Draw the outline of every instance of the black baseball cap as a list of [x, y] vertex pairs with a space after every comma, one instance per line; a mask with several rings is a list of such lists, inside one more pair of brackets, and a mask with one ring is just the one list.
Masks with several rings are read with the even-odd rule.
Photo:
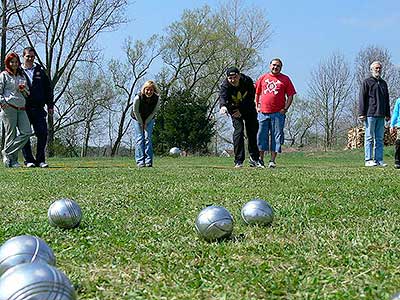
[[238, 68], [236, 67], [230, 67], [226, 70], [226, 74], [227, 76], [231, 76], [235, 75], [240, 74], [240, 72]]

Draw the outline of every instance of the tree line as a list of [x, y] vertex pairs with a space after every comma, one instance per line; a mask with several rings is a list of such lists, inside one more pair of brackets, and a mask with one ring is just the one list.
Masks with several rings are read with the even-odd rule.
[[[226, 67], [234, 65], [244, 72], [253, 76], [265, 71], [264, 53], [271, 40], [271, 28], [266, 11], [247, 5], [241, 0], [227, 1], [216, 8], [204, 7], [184, 11], [179, 19], [166, 27], [164, 35], [154, 35], [146, 40], [133, 40], [128, 38], [122, 46], [124, 55], [105, 62], [97, 42], [103, 32], [117, 29], [128, 20], [125, 13], [128, 4], [127, 0], [30, 0], [26, 1], [2, 0], [1, 60], [2, 64], [6, 53], [31, 46], [38, 50], [37, 58], [49, 77], [55, 94], [55, 114], [48, 116], [49, 132], [48, 155], [64, 155], [85, 156], [93, 154], [114, 156], [123, 154], [133, 148], [130, 112], [134, 97], [145, 80], [154, 79], [160, 87], [162, 103], [154, 131], [155, 150], [162, 154], [175, 145], [191, 153], [207, 153], [231, 142], [226, 128], [216, 113], [217, 94]], [[287, 118], [286, 139], [293, 145], [319, 144], [327, 148], [337, 145], [344, 131], [350, 126], [356, 125], [356, 91], [362, 79], [367, 76], [369, 64], [372, 60], [381, 60], [385, 68], [384, 78], [388, 81], [393, 101], [399, 94], [399, 68], [392, 64], [389, 51], [376, 45], [361, 49], [352, 69], [341, 53], [336, 53], [321, 62], [313, 71], [308, 87], [308, 93], [297, 97]], [[150, 71], [156, 66], [162, 66], [156, 75]]]

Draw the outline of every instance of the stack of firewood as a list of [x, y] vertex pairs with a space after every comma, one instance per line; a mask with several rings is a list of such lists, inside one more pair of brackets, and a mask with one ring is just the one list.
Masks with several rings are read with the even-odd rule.
[[[346, 148], [349, 149], [361, 148], [364, 147], [364, 142], [365, 128], [362, 126], [357, 126], [359, 127], [350, 128], [348, 132], [348, 140]], [[384, 140], [384, 145], [386, 146], [393, 145], [395, 141], [396, 137], [397, 136], [391, 136], [389, 127], [385, 127]]]

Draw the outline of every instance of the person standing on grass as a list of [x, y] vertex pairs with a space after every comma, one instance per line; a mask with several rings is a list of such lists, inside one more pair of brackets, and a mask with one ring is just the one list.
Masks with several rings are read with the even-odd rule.
[[[0, 114], [5, 128], [5, 146], [2, 151], [4, 167], [16, 168], [20, 166], [18, 162], [18, 152], [26, 143], [29, 139], [32, 133], [28, 117], [26, 113], [25, 102], [26, 102], [25, 98], [29, 96], [29, 89], [26, 83], [26, 80], [20, 67], [21, 63], [19, 57], [16, 53], [9, 53], [5, 59], [5, 71], [0, 73], [0, 106], [1, 110]], [[17, 136], [17, 130], [18, 129], [19, 133]]]
[[263, 161], [265, 152], [270, 151], [271, 155], [268, 167], [272, 168], [276, 168], [276, 161], [277, 153], [281, 153], [281, 146], [284, 141], [283, 133], [285, 122], [285, 115], [292, 103], [296, 91], [289, 77], [281, 73], [282, 65], [282, 61], [278, 58], [274, 58], [269, 65], [270, 72], [263, 75], [256, 81], [256, 92], [255, 99], [258, 115], [259, 128], [257, 138], [261, 161]]
[[160, 106], [160, 98], [158, 89], [154, 81], [149, 80], [143, 85], [139, 94], [135, 96], [133, 103], [133, 107], [131, 115], [133, 119], [135, 136], [135, 160], [138, 167], [153, 167], [153, 157], [152, 134], [155, 121], [154, 117]]
[[400, 118], [400, 98], [396, 100], [390, 124], [390, 133], [392, 134], [396, 134], [395, 149], [395, 163], [394, 167], [397, 169], [400, 169]]
[[246, 128], [247, 137], [248, 139], [249, 163], [251, 167], [259, 167], [263, 168], [264, 166], [259, 159], [259, 151], [257, 145], [257, 132], [258, 128], [257, 115], [254, 103], [254, 97], [255, 93], [253, 81], [251, 78], [242, 73], [235, 67], [229, 67], [226, 72], [226, 78], [221, 85], [219, 93], [220, 114], [225, 115], [229, 114], [231, 116], [234, 129], [233, 136], [235, 162], [235, 168], [243, 167], [243, 163], [245, 159], [244, 134], [244, 128]]
[[[54, 111], [53, 96], [53, 90], [49, 79], [42, 67], [34, 62], [36, 53], [33, 47], [26, 47], [23, 51], [24, 64], [22, 66], [30, 91], [30, 95], [27, 99], [26, 105], [26, 109], [29, 120], [33, 128], [35, 136], [37, 137], [36, 154], [36, 158], [33, 156], [31, 146], [30, 139], [23, 148], [22, 152], [25, 160], [24, 164], [28, 167], [39, 167], [44, 168], [48, 167], [45, 158], [45, 152], [48, 134], [48, 130], [46, 118], [48, 114], [52, 115]], [[44, 108], [45, 104], [47, 107], [47, 113]]]
[[370, 66], [371, 76], [363, 81], [360, 91], [359, 102], [359, 119], [364, 122], [365, 128], [365, 167], [381, 166], [383, 167], [387, 166], [383, 159], [384, 141], [384, 128], [385, 120], [390, 121], [390, 112], [389, 95], [387, 83], [381, 78], [382, 70], [382, 64], [378, 61], [373, 61]]

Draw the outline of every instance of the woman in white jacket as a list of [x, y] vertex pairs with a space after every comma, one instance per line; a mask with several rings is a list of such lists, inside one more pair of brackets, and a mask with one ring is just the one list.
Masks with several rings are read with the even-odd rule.
[[155, 121], [154, 118], [156, 113], [160, 106], [159, 91], [154, 81], [149, 80], [143, 85], [139, 94], [135, 96], [133, 103], [132, 116], [134, 125], [135, 137], [135, 159], [138, 167], [153, 167], [153, 157], [152, 134]]
[[[18, 152], [26, 143], [32, 134], [32, 132], [29, 120], [25, 110], [25, 99], [29, 94], [29, 90], [26, 83], [26, 79], [20, 67], [21, 65], [20, 59], [16, 53], [9, 53], [5, 59], [5, 71], [0, 73], [0, 106], [1, 110], [0, 114], [5, 128], [5, 146], [2, 151], [4, 167], [19, 167], [18, 158]], [[17, 136], [17, 128], [19, 133]]]

